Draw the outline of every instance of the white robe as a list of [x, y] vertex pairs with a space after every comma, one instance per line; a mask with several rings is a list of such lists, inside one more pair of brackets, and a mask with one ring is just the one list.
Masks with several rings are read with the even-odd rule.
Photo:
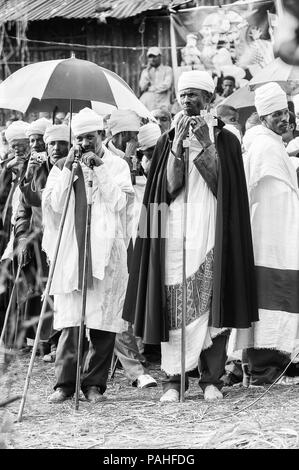
[[[131, 220], [127, 220], [127, 199], [134, 194], [129, 169], [127, 163], [104, 148], [103, 165], [93, 168], [93, 188], [91, 220], [91, 258], [93, 282], [93, 289], [87, 289], [87, 298], [85, 324], [87, 328], [116, 332], [120, 332], [126, 329], [127, 324], [121, 317], [127, 282], [127, 243], [131, 236], [127, 229], [132, 225]], [[75, 228], [75, 195], [72, 189], [50, 292], [54, 297], [54, 329], [60, 329], [80, 325], [81, 311], [81, 294], [78, 290], [78, 264], [79, 256]], [[62, 212], [70, 176], [70, 171], [65, 167], [61, 170], [54, 165], [49, 175], [42, 197], [43, 218], [44, 232], [42, 245], [50, 261], [52, 261]], [[82, 164], [85, 183], [87, 183], [88, 168]]]
[[[138, 230], [138, 226], [140, 218], [140, 214], [142, 209], [142, 205], [147, 178], [143, 175], [135, 176], [136, 183], [137, 184], [133, 185], [135, 195], [134, 199], [128, 201], [128, 210], [130, 214], [132, 223], [132, 227], [129, 228], [132, 235], [132, 240], [134, 245], [136, 238]], [[125, 153], [121, 150], [115, 147], [113, 143], [109, 140], [107, 147], [110, 151], [121, 158], [125, 158]]]
[[252, 327], [247, 330], [240, 330], [234, 331], [231, 340], [231, 347], [236, 350], [252, 347], [274, 349], [291, 354], [297, 343], [299, 336], [299, 311], [287, 311], [283, 309], [265, 308], [267, 301], [269, 306], [274, 295], [283, 302], [284, 297], [288, 301], [293, 297], [296, 305], [298, 288], [289, 291], [278, 282], [265, 284], [265, 279], [259, 276], [262, 271], [277, 273], [287, 280], [289, 276], [294, 276], [299, 269], [299, 194], [296, 171], [282, 141], [281, 137], [262, 125], [252, 127], [244, 165], [248, 189], [255, 263], [258, 276], [258, 297], [259, 307], [263, 303], [263, 308], [259, 308], [259, 321], [254, 323]]

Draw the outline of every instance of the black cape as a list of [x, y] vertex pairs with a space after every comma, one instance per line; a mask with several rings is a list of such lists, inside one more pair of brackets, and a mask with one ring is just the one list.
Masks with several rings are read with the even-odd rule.
[[[209, 326], [235, 328], [249, 328], [252, 322], [258, 321], [257, 295], [253, 251], [247, 191], [240, 144], [237, 138], [230, 132], [222, 128], [224, 124], [219, 121], [219, 127], [215, 127], [215, 143], [219, 159], [216, 228], [214, 252], [214, 268], [212, 306], [209, 321]], [[158, 344], [169, 340], [168, 323], [164, 283], [165, 239], [161, 238], [162, 219], [153, 208], [162, 203], [170, 204], [167, 188], [166, 170], [168, 157], [175, 131], [171, 130], [161, 136], [155, 149], [142, 204], [148, 209], [142, 212], [139, 224], [139, 234], [136, 240], [130, 270], [128, 285], [123, 312], [123, 318], [134, 323], [134, 334], [143, 338], [145, 344]], [[153, 233], [158, 232], [158, 237], [150, 238], [150, 231], [155, 225]], [[140, 232], [147, 223], [146, 229]]]

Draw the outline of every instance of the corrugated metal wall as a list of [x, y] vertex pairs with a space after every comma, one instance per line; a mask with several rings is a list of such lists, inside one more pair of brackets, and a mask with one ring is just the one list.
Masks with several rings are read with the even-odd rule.
[[[54, 19], [46, 21], [37, 21], [30, 23], [27, 32], [27, 38], [38, 40], [88, 45], [103, 45], [120, 46], [120, 48], [91, 48], [63, 46], [28, 42], [30, 62], [64, 58], [70, 57], [71, 51], [75, 51], [76, 57], [92, 61], [117, 73], [138, 93], [138, 82], [141, 70], [146, 60], [146, 51], [148, 47], [158, 45], [163, 48], [163, 62], [171, 65], [169, 23], [169, 18], [165, 16], [145, 17], [143, 40], [144, 47], [142, 51], [142, 36], [139, 30], [141, 19], [109, 20], [107, 24], [99, 23], [95, 20], [78, 20]], [[21, 66], [19, 55], [15, 54], [8, 60], [11, 73]], [[5, 72], [2, 66], [2, 79], [5, 78]], [[14, 30], [9, 33], [14, 36]]]

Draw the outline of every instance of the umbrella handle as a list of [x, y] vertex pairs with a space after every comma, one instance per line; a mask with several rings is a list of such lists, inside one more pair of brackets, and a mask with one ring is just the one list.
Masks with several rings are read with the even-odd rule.
[[93, 184], [93, 165], [89, 169], [88, 177], [87, 192], [87, 209], [85, 231], [84, 263], [83, 270], [82, 296], [81, 319], [79, 329], [78, 345], [77, 358], [76, 379], [75, 394], [75, 409], [78, 410], [79, 408], [79, 399], [81, 376], [83, 351], [84, 331], [86, 308], [87, 293], [88, 271], [89, 263], [90, 261], [89, 256], [90, 252], [89, 248], [90, 244], [91, 213], [92, 202]]

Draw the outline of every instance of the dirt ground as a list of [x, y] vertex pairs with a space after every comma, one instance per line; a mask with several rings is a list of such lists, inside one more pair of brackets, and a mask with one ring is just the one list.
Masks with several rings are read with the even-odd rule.
[[[44, 364], [40, 358], [36, 359], [22, 422], [16, 423], [20, 400], [0, 409], [0, 445], [15, 449], [299, 449], [299, 409], [298, 404], [299, 386], [275, 386], [263, 396], [264, 389], [248, 389], [241, 386], [225, 387], [225, 399], [211, 403], [205, 402], [195, 379], [191, 378], [185, 402], [177, 404], [162, 404], [158, 401], [162, 392], [159, 364], [151, 365], [150, 372], [158, 381], [158, 387], [140, 390], [131, 386], [121, 369], [117, 369], [114, 379], [109, 381], [106, 393], [107, 401], [93, 406], [82, 398], [78, 412], [74, 408], [74, 400], [69, 400], [61, 404], [49, 404], [46, 399], [52, 390], [54, 379], [54, 364]], [[18, 355], [0, 379], [0, 400], [22, 394], [30, 357]]]

